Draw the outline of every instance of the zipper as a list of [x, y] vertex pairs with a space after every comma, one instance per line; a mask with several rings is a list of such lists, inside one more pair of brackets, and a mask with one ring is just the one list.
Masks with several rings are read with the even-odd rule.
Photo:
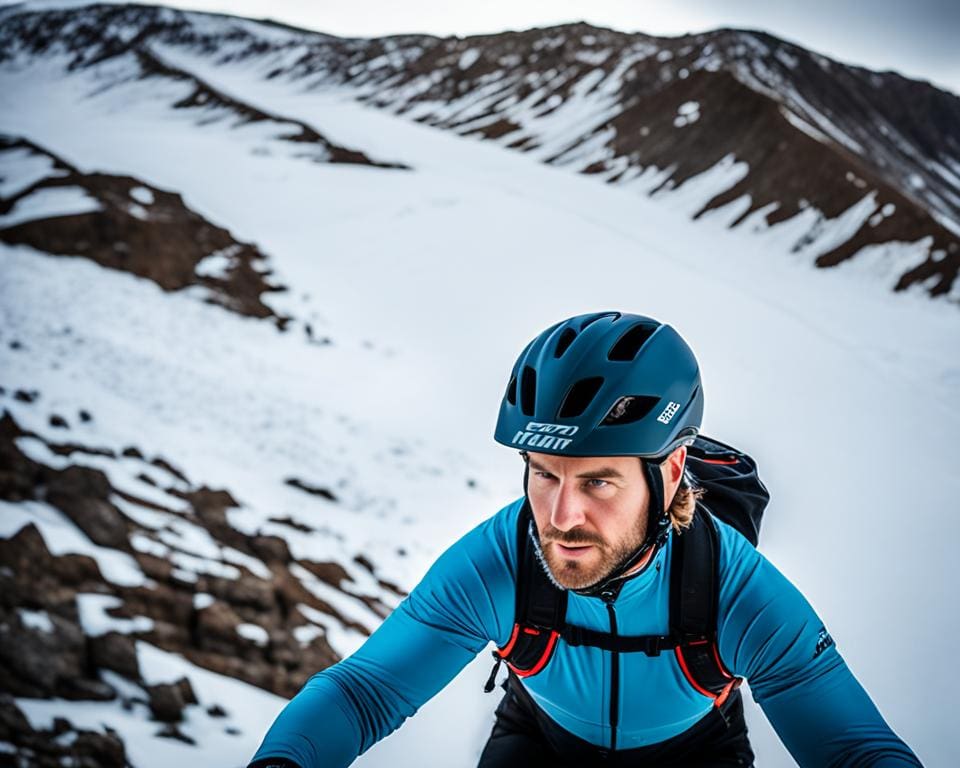
[[[611, 730], [610, 749], [611, 753], [617, 749], [617, 730], [619, 723], [619, 651], [611, 651], [611, 676], [610, 721]], [[610, 631], [613, 636], [617, 636], [617, 623], [615, 609], [613, 603], [616, 598], [616, 593], [604, 592], [600, 595], [606, 604], [610, 625]]]

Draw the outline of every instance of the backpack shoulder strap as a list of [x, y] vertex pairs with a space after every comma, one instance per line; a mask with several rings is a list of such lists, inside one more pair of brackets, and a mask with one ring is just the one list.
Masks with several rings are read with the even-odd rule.
[[533, 522], [529, 502], [525, 500], [519, 515], [516, 534], [517, 540], [517, 574], [515, 596], [515, 622], [508, 644], [493, 652], [496, 663], [485, 690], [492, 690], [500, 662], [504, 661], [518, 677], [527, 677], [536, 674], [545, 666], [552, 656], [565, 624], [567, 592], [556, 587], [538, 561], [538, 555], [529, 530]]
[[674, 651], [683, 674], [697, 691], [714, 699], [715, 706], [720, 707], [743, 680], [731, 674], [720, 658], [717, 640], [717, 628], [719, 597], [719, 536], [714, 521], [707, 510], [698, 504], [692, 525], [679, 534], [674, 534], [670, 581], [670, 630], [676, 642]]
[[518, 517], [517, 538], [518, 565], [516, 591], [515, 622], [527, 627], [559, 629], [564, 625], [567, 601], [567, 592], [555, 586], [538, 560], [539, 556], [534, 543], [530, 528], [534, 523], [529, 501], [525, 501]]

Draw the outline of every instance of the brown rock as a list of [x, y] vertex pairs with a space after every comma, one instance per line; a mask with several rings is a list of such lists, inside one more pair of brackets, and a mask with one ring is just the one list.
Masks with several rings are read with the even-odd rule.
[[92, 541], [100, 545], [113, 548], [127, 549], [127, 519], [107, 500], [112, 489], [105, 473], [99, 470], [78, 466], [71, 466], [59, 472], [52, 473], [48, 483], [47, 500], [70, 517]]
[[49, 614], [54, 627], [53, 633], [32, 629], [24, 625], [14, 613], [10, 611], [0, 623], [0, 688], [19, 696], [48, 697], [55, 695], [75, 698], [75, 682], [86, 676], [86, 646], [84, 636], [78, 624], [56, 615]]
[[158, 582], [164, 583], [170, 579], [173, 567], [170, 561], [151, 555], [139, 552], [134, 552], [134, 556], [146, 576]]
[[199, 648], [208, 650], [219, 649], [224, 653], [232, 656], [241, 645], [247, 644], [237, 633], [235, 628], [243, 621], [230, 606], [221, 601], [217, 601], [197, 614], [196, 632]]
[[151, 587], [136, 587], [125, 591], [125, 608], [131, 616], [140, 615], [148, 615], [156, 621], [166, 621], [184, 626], [189, 622], [194, 611], [192, 591], [175, 588], [166, 584], [159, 584]]
[[[127, 762], [123, 743], [113, 732], [99, 733], [75, 729], [65, 718], [56, 718], [50, 731], [34, 731], [10, 695], [0, 692], [0, 740], [14, 744], [19, 762], [5, 762], [6, 755], [0, 752], [0, 765], [36, 768], [60, 768], [67, 765], [77, 768], [126, 768]], [[72, 739], [69, 734], [77, 734]]]
[[[183, 718], [182, 710], [186, 706], [187, 702], [184, 697], [184, 689], [181, 684], [185, 679], [175, 683], [147, 686], [149, 697], [149, 705], [155, 719], [167, 723], [180, 722]], [[189, 689], [189, 681], [186, 685]], [[192, 697], [192, 688], [190, 692]]]
[[181, 741], [192, 746], [196, 744], [195, 740], [185, 734], [175, 725], [171, 723], [167, 723], [165, 726], [156, 732], [155, 736], [162, 738], [169, 738]]
[[276, 599], [272, 584], [252, 575], [243, 574], [239, 579], [233, 579], [209, 578], [208, 584], [210, 593], [223, 600], [237, 606], [248, 606], [262, 612], [271, 611], [276, 607]]
[[[112, 732], [104, 733], [98, 733], [87, 731], [80, 731], [75, 742], [70, 749], [70, 753], [78, 761], [80, 766], [94, 768], [125, 768], [128, 764], [126, 757], [124, 744], [118, 736]], [[65, 764], [61, 759], [61, 765]]]
[[290, 562], [292, 558], [286, 541], [280, 537], [263, 535], [250, 538], [250, 544], [258, 556], [268, 564], [276, 562], [286, 564]]
[[7, 569], [12, 576], [4, 580], [4, 588], [0, 603], [10, 605], [32, 605], [55, 608], [62, 605], [72, 605], [77, 590], [94, 590], [101, 587], [103, 580], [96, 563], [93, 559], [84, 555], [66, 555], [55, 557], [48, 550], [41, 534], [33, 523], [24, 526], [12, 539], [0, 539], [0, 569]]
[[300, 564], [314, 575], [325, 582], [334, 587], [339, 589], [344, 581], [351, 581], [350, 576], [340, 564], [335, 562], [318, 562], [307, 560], [301, 560]]
[[85, 701], [91, 700], [98, 701], [109, 701], [115, 699], [117, 695], [116, 691], [108, 684], [98, 679], [86, 678], [81, 678], [64, 681], [60, 686], [58, 695], [69, 699]]
[[174, 684], [178, 686], [182, 698], [185, 704], [194, 705], [199, 703], [189, 679], [185, 677], [183, 677]]
[[0, 692], [0, 740], [11, 742], [16, 734], [27, 733], [30, 729], [29, 722], [17, 706], [12, 695], [5, 692]]
[[89, 638], [88, 642], [89, 660], [95, 667], [115, 671], [127, 679], [136, 681], [140, 679], [140, 673], [135, 643], [130, 636], [115, 632], [109, 632], [100, 636]]

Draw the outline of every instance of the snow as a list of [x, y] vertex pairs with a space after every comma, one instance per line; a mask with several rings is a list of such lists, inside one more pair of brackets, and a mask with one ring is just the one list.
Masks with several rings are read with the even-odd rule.
[[704, 200], [708, 200], [734, 186], [749, 173], [749, 167], [747, 163], [738, 160], [732, 154], [725, 156], [710, 168], [688, 179], [680, 186], [668, 192], [659, 192], [654, 197], [659, 197], [669, 194], [671, 198], [671, 204], [680, 210], [687, 210], [691, 216], [702, 207]]
[[123, 602], [120, 598], [112, 595], [85, 593], [77, 593], [77, 603], [80, 622], [84, 632], [89, 638], [105, 634], [109, 632], [117, 632], [127, 634], [153, 631], [154, 623], [149, 617], [137, 616], [131, 619], [111, 616], [107, 611], [121, 606]]
[[796, 69], [799, 63], [799, 60], [796, 56], [782, 48], [778, 47], [774, 54], [779, 61], [790, 69]]
[[308, 646], [318, 637], [324, 637], [325, 631], [319, 627], [311, 625], [303, 625], [295, 628], [293, 631], [294, 638], [304, 647]]
[[864, 154], [864, 148], [845, 132], [835, 125], [830, 119], [815, 108], [808, 102], [793, 88], [788, 88], [786, 98], [790, 111], [802, 113], [806, 117], [812, 120], [820, 131], [827, 135], [834, 141], [839, 143], [858, 154]]
[[132, 204], [127, 206], [126, 211], [132, 216], [141, 220], [146, 220], [150, 219], [148, 210], [138, 204]]
[[173, 516], [166, 512], [160, 512], [146, 506], [132, 502], [127, 499], [116, 494], [111, 494], [109, 501], [127, 517], [142, 527], [157, 530], [168, 524]]
[[317, 578], [299, 564], [292, 564], [289, 571], [299, 579], [304, 586], [317, 597], [333, 607], [345, 618], [358, 624], [372, 631], [380, 622], [379, 618], [366, 604], [347, 593], [331, 586], [325, 582]]
[[783, 106], [779, 107], [780, 114], [784, 116], [792, 125], [819, 142], [827, 144], [831, 141], [825, 134], [818, 130], [787, 108]]
[[[357, 650], [366, 639], [367, 635], [361, 633], [351, 627], [346, 626], [332, 616], [317, 610], [305, 604], [298, 604], [297, 609], [304, 617], [314, 625], [312, 629], [320, 632], [326, 639], [331, 648], [342, 657], [348, 656]], [[301, 632], [298, 638], [307, 636], [308, 628], [298, 628]], [[309, 634], [314, 634], [311, 630]]]
[[233, 257], [241, 248], [236, 244], [214, 252], [208, 255], [198, 262], [195, 268], [195, 273], [199, 276], [204, 276], [218, 278], [226, 278], [230, 269], [235, 263]]
[[700, 118], [699, 103], [695, 101], [687, 101], [678, 107], [677, 115], [674, 119], [673, 123], [675, 127], [683, 127], [697, 121]]
[[131, 198], [143, 205], [147, 206], [152, 205], [155, 201], [154, 193], [148, 188], [142, 186], [132, 187], [129, 193]]
[[34, 611], [18, 607], [17, 612], [23, 625], [33, 630], [49, 634], [54, 633], [54, 625], [48, 613], [43, 610]]
[[[34, 728], [51, 728], [56, 717], [67, 717], [75, 727], [103, 733], [106, 728], [115, 730], [125, 743], [128, 760], [137, 768], [168, 768], [172, 765], [188, 765], [198, 761], [233, 768], [243, 768], [247, 763], [263, 737], [263, 723], [274, 718], [286, 702], [282, 698], [235, 679], [214, 673], [192, 664], [179, 655], [167, 652], [138, 640], [136, 644], [139, 665], [144, 683], [150, 685], [175, 682], [184, 677], [188, 678], [200, 704], [185, 707], [185, 721], [178, 725], [181, 732], [197, 744], [191, 745], [175, 739], [158, 737], [159, 725], [149, 714], [146, 691], [124, 680], [122, 697], [110, 702], [75, 702], [58, 699], [48, 700], [17, 698], [16, 703]], [[207, 710], [217, 704], [227, 712], [226, 718], [211, 716]], [[106, 672], [104, 678], [113, 685], [123, 679]]]
[[813, 257], [826, 253], [853, 237], [861, 227], [878, 208], [876, 200], [876, 190], [870, 192], [835, 218], [823, 221], [819, 227], [817, 238], [807, 245], [798, 248], [798, 252]]
[[458, 63], [459, 70], [467, 70], [480, 58], [480, 50], [473, 48], [471, 48], [464, 51], [459, 58]]
[[18, 200], [10, 212], [0, 216], [0, 227], [10, 227], [33, 220], [89, 213], [103, 209], [100, 203], [80, 187], [51, 187], [39, 189]]
[[260, 560], [243, 552], [230, 547], [223, 547], [221, 551], [221, 557], [226, 561], [246, 568], [254, 575], [260, 578], [270, 580], [273, 575], [269, 568]]
[[235, 580], [241, 578], [241, 572], [235, 567], [216, 560], [179, 551], [170, 551], [166, 556], [186, 577], [190, 581], [195, 581], [198, 574], [205, 574], [220, 578]]
[[259, 646], [264, 647], [268, 645], [269, 641], [269, 636], [266, 630], [258, 625], [249, 623], [242, 623], [236, 626], [237, 634], [249, 640]]
[[211, 595], [207, 593], [196, 593], [193, 597], [193, 607], [198, 611], [207, 608], [215, 602], [215, 598]]
[[26, 525], [33, 524], [38, 528], [50, 552], [55, 555], [68, 554], [86, 555], [94, 559], [106, 580], [120, 586], [139, 586], [146, 583], [146, 578], [135, 561], [129, 554], [97, 545], [90, 541], [82, 531], [61, 511], [44, 502], [26, 501], [15, 503], [0, 499], [0, 536], [10, 538]]
[[[0, 128], [41, 143], [81, 168], [134, 176], [153, 187], [178, 191], [192, 207], [269, 254], [277, 279], [292, 288], [266, 301], [296, 318], [288, 331], [199, 302], [194, 292], [164, 293], [154, 283], [74, 258], [52, 258], [23, 247], [0, 246], [5, 271], [0, 286], [0, 362], [5, 388], [41, 388], [38, 403], [2, 402], [24, 428], [49, 436], [49, 412], [92, 411], [83, 440], [117, 450], [134, 444], [183, 468], [194, 485], [228, 489], [239, 504], [226, 517], [241, 533], [283, 535], [295, 557], [348, 564], [362, 552], [385, 578], [411, 588], [440, 550], [519, 493], [519, 460], [489, 438], [509, 367], [527, 340], [552, 321], [581, 311], [620, 307], [669, 320], [698, 350], [707, 394], [706, 431], [755, 454], [775, 500], [764, 524], [763, 549], [815, 604], [856, 674], [893, 727], [931, 764], [952, 764], [950, 684], [927, 659], [948, 656], [960, 618], [935, 608], [951, 604], [959, 567], [951, 548], [960, 522], [943, 512], [960, 490], [953, 440], [960, 423], [960, 334], [954, 306], [913, 295], [889, 295], [891, 273], [856, 266], [922, 258], [925, 244], [907, 244], [826, 270], [813, 269], [812, 258], [878, 212], [870, 193], [835, 222], [819, 222], [824, 240], [792, 253], [818, 216], [811, 210], [754, 234], [763, 210], [732, 231], [725, 228], [731, 208], [691, 225], [690, 212], [748, 170], [732, 156], [668, 193], [644, 197], [669, 169], [649, 168], [628, 184], [610, 185], [537, 162], [608, 119], [615, 107], [595, 74], [570, 101], [532, 124], [551, 138], [539, 155], [507, 152], [495, 144], [470, 141], [358, 105], [344, 89], [302, 91], [303, 83], [263, 80], [254, 63], [223, 65], [182, 55], [176, 61], [260, 108], [306, 121], [332, 140], [410, 164], [414, 173], [315, 164], [293, 156], [264, 126], [195, 125], [194, 118], [167, 109], [179, 87], [129, 83], [91, 97], [90, 73], [38, 68], [16, 76], [0, 70]], [[142, 704], [18, 701], [32, 722], [67, 716], [76, 724], [116, 727], [136, 768], [214, 757], [217, 764], [243, 766], [284, 701], [201, 669], [141, 642], [136, 647], [149, 684], [188, 675], [204, 706], [189, 708], [185, 729], [201, 746], [158, 738]], [[424, 768], [474, 765], [498, 696], [481, 696], [490, 656], [483, 654], [397, 733], [369, 751], [356, 765], [378, 768], [404, 759]], [[235, 567], [226, 551], [212, 551], [188, 524], [158, 539], [169, 518], [117, 504], [146, 530], [130, 536], [135, 549], [178, 556], [179, 577], [195, 580], [199, 567]], [[51, 547], [69, 545], [109, 558], [46, 503], [0, 504], [0, 536], [35, 520]], [[145, 463], [75, 455], [68, 460], [98, 465], [135, 495], [187, 516], [189, 505], [135, 477]], [[324, 635], [339, 654], [353, 651], [364, 638], [328, 615], [297, 606], [309, 624], [297, 631], [299, 643]], [[302, 571], [293, 574], [345, 616], [372, 630], [381, 620], [361, 602]], [[760, 765], [790, 765], [790, 759], [754, 703], [747, 700], [747, 715]], [[283, 482], [291, 476], [331, 489], [337, 502], [316, 498]], [[220, 702], [243, 733], [233, 737], [203, 707]], [[903, 540], [902, 510], [910, 510], [912, 531], [937, 531], [916, 548]], [[334, 340], [323, 348], [305, 341], [304, 323]], [[311, 531], [298, 531], [270, 520], [287, 517]], [[343, 586], [366, 595], [373, 585], [355, 581]], [[529, 121], [532, 102], [512, 106]], [[916, 654], [916, 637], [927, 637], [925, 654]], [[39, 441], [17, 441], [41, 455]], [[822, 470], [811, 483], [811, 456]], [[31, 352], [9, 349], [14, 337]]]
[[130, 536], [130, 541], [131, 545], [136, 551], [162, 558], [168, 556], [170, 552], [170, 548], [145, 535], [140, 533], [136, 533]]
[[610, 49], [590, 50], [581, 50], [576, 51], [575, 60], [593, 66], [598, 66], [604, 63], [610, 56], [612, 52]]
[[[19, 437], [16, 442], [21, 451], [37, 462], [56, 469], [62, 469], [73, 464], [104, 471], [114, 487], [146, 502], [152, 502], [172, 511], [185, 511], [189, 508], [187, 502], [162, 490], [158, 486], [164, 484], [178, 490], [183, 490], [181, 481], [171, 477], [158, 468], [141, 460], [125, 457], [119, 459], [84, 453], [76, 453], [65, 457], [54, 452], [42, 441], [33, 437]], [[123, 509], [145, 520], [144, 513], [133, 512], [129, 505]], [[145, 481], [138, 475], [143, 475], [153, 480], [156, 485]], [[50, 437], [53, 442], [62, 439], [60, 435]], [[78, 336], [76, 343], [81, 344], [84, 340]], [[114, 494], [113, 499], [120, 498]]]
[[25, 190], [33, 184], [45, 178], [52, 177], [61, 177], [68, 174], [64, 169], [55, 169], [51, 159], [44, 155], [38, 154], [27, 148], [19, 147], [0, 151], [0, 198], [11, 198]]

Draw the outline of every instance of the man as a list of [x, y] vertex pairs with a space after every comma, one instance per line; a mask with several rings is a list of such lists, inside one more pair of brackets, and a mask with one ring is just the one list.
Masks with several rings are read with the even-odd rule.
[[[743, 679], [799, 765], [918, 766], [918, 759], [893, 733], [843, 661], [823, 625], [801, 594], [734, 528], [703, 510], [684, 468], [701, 423], [703, 400], [698, 366], [691, 350], [672, 328], [640, 315], [602, 313], [571, 318], [544, 331], [527, 346], [514, 366], [494, 433], [497, 441], [520, 450], [525, 462], [524, 495], [462, 538], [441, 556], [410, 595], [354, 655], [313, 677], [275, 720], [252, 766], [345, 767], [433, 696], [492, 640], [511, 669], [480, 767], [539, 765], [682, 766], [753, 765], [738, 686]], [[683, 630], [699, 621], [699, 634]], [[715, 581], [702, 581], [711, 566]]]

